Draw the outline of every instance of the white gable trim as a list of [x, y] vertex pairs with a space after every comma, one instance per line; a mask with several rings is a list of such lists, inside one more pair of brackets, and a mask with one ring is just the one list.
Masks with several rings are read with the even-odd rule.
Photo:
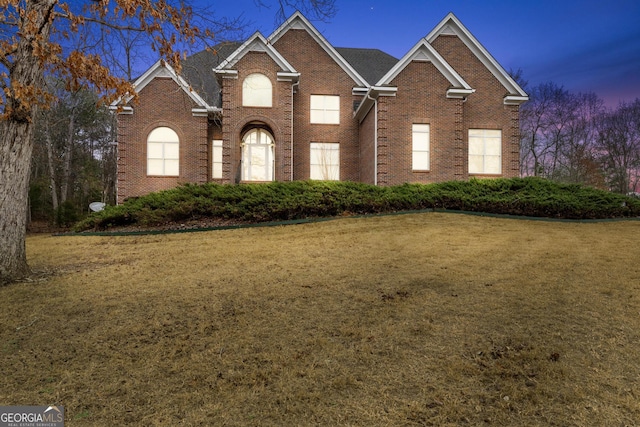
[[[198, 110], [215, 111], [219, 110], [218, 108], [209, 106], [203, 98], [193, 90], [190, 86], [182, 77], [177, 74], [173, 68], [163, 60], [159, 60], [134, 82], [135, 91], [138, 93], [148, 85], [152, 81], [156, 78], [171, 78], [200, 108], [193, 108], [194, 111]], [[110, 109], [117, 110], [120, 104], [129, 102], [132, 98], [132, 95], [119, 98], [110, 104]], [[133, 114], [132, 107], [123, 107], [124, 114]]]
[[[470, 86], [442, 57], [425, 39], [421, 39], [387, 74], [380, 79], [376, 86], [382, 86], [391, 84], [391, 81], [413, 61], [427, 62], [431, 62], [438, 70], [451, 84], [457, 94], [469, 94], [475, 91]], [[461, 96], [451, 96], [453, 88], [447, 91], [447, 97], [453, 97], [457, 98]]]
[[335, 49], [318, 31], [298, 10], [285, 22], [269, 36], [268, 41], [271, 44], [275, 44], [289, 29], [301, 29], [307, 31], [312, 37], [335, 62], [347, 73], [358, 86], [365, 87], [370, 86], [365, 80]]
[[449, 13], [425, 38], [431, 44], [440, 35], [457, 35], [463, 42], [508, 91], [510, 95], [505, 98], [505, 104], [519, 104], [528, 100], [528, 96], [524, 91], [509, 75], [504, 69], [458, 19], [453, 13]]
[[257, 32], [246, 41], [224, 61], [214, 69], [214, 72], [221, 74], [230, 74], [230, 69], [234, 67], [237, 62], [250, 52], [262, 52], [267, 53], [272, 60], [282, 69], [284, 73], [299, 75], [293, 67], [267, 40], [263, 35]]

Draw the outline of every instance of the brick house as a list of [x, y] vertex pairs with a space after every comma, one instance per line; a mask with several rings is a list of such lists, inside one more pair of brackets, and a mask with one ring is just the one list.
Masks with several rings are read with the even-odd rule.
[[181, 76], [163, 62], [156, 63], [135, 82], [140, 102], [132, 105], [121, 99], [118, 117], [118, 200], [173, 187], [181, 183], [239, 183], [317, 179], [358, 181], [378, 185], [394, 185], [408, 182], [425, 183], [481, 177], [510, 177], [519, 176], [519, 105], [529, 97], [452, 13], [447, 16], [399, 60], [377, 49], [334, 48], [301, 13], [296, 13], [267, 38], [258, 32], [241, 44], [227, 43], [185, 59]]

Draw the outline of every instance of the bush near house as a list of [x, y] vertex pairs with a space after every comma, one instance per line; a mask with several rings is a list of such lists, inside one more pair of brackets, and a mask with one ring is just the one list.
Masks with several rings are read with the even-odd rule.
[[122, 205], [107, 207], [104, 211], [93, 214], [75, 226], [75, 231], [98, 230], [130, 225], [153, 227], [175, 222], [206, 219], [252, 223], [337, 216], [342, 215], [387, 213], [411, 210], [457, 210], [489, 213], [565, 219], [594, 219], [636, 217], [640, 216], [640, 200], [622, 195], [574, 184], [564, 184], [537, 178], [504, 179], [457, 181], [434, 184], [407, 184], [389, 187], [379, 187], [366, 184], [347, 182], [300, 181], [242, 185], [225, 185], [210, 183], [200, 185], [188, 184], [169, 190], [129, 199]]

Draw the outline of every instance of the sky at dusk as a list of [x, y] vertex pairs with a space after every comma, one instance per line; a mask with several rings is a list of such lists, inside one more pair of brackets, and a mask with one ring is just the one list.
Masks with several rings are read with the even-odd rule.
[[[640, 96], [640, 0], [414, 0], [353, 0], [336, 0], [337, 15], [328, 22], [311, 22], [334, 47], [378, 48], [398, 58], [406, 53], [450, 12], [454, 13], [467, 28], [506, 70], [521, 68], [530, 87], [549, 80], [573, 92], [595, 92], [611, 107], [617, 106], [620, 101], [632, 101]], [[254, 0], [235, 0], [216, 3], [216, 13], [220, 16], [241, 16], [251, 23], [248, 33], [258, 30], [266, 37], [278, 26], [274, 20], [275, 9], [257, 8]], [[276, 1], [262, 0], [267, 5]]]

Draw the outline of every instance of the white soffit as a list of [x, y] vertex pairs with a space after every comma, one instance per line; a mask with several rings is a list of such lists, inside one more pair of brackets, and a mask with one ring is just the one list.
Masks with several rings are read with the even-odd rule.
[[529, 96], [524, 91], [509, 75], [504, 69], [469, 31], [453, 13], [449, 13], [426, 37], [427, 43], [432, 43], [439, 35], [457, 35], [463, 42], [512, 95], [516, 95], [521, 98]]
[[288, 30], [293, 29], [304, 30], [308, 32], [312, 37], [339, 66], [351, 77], [358, 86], [367, 87], [370, 85], [356, 71], [335, 49], [300, 12], [295, 12], [292, 16], [277, 29], [268, 37], [268, 43], [275, 44]]

